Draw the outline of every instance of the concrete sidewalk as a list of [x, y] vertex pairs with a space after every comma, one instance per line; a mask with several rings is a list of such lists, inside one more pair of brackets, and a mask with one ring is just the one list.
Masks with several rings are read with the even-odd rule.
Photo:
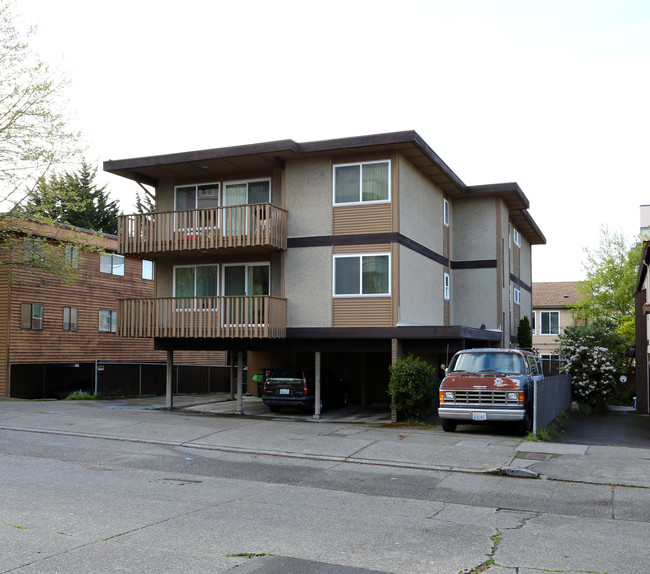
[[636, 448], [552, 442], [529, 442], [503, 431], [465, 427], [467, 432], [446, 433], [437, 425], [418, 426], [390, 425], [390, 415], [386, 409], [339, 412], [332, 411], [316, 422], [310, 415], [293, 416], [270, 414], [258, 398], [246, 397], [243, 404], [244, 415], [235, 415], [236, 403], [214, 395], [210, 397], [174, 397], [175, 411], [164, 410], [164, 397], [106, 401], [34, 401], [0, 400], [0, 429], [19, 432], [38, 432], [95, 438], [164, 444], [192, 449], [323, 460], [362, 465], [376, 465], [438, 471], [473, 473], [497, 473], [511, 476], [650, 488], [650, 446]]

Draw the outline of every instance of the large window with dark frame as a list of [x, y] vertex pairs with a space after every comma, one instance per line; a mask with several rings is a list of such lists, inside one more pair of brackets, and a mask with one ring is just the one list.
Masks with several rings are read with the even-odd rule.
[[334, 296], [385, 296], [390, 295], [391, 284], [390, 279], [390, 254], [378, 253], [377, 254], [341, 255], [334, 255]]
[[540, 320], [541, 324], [540, 333], [542, 335], [559, 335], [560, 331], [560, 315], [559, 311], [540, 311]]
[[63, 331], [78, 331], [78, 307], [63, 307]]
[[99, 311], [99, 332], [116, 333], [117, 315], [116, 310], [109, 310], [103, 309]]
[[364, 162], [334, 165], [334, 205], [339, 205], [389, 202], [391, 197], [390, 174], [390, 161], [374, 161], [372, 162]]

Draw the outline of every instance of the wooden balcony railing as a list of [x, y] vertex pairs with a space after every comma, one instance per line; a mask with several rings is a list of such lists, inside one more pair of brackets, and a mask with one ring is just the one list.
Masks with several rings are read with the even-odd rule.
[[121, 337], [204, 338], [283, 338], [286, 334], [286, 299], [268, 296], [214, 296], [214, 297], [127, 299], [118, 299], [118, 321], [117, 332]]
[[287, 242], [287, 211], [269, 203], [262, 203], [203, 209], [128, 215], [118, 216], [118, 234], [119, 252], [123, 254], [142, 254], [175, 251], [203, 250], [244, 247], [262, 247], [285, 250]]

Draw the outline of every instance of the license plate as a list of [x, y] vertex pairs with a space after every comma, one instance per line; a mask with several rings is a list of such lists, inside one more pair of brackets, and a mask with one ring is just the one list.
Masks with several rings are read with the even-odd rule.
[[487, 414], [484, 412], [473, 412], [472, 415], [472, 419], [476, 421], [486, 421], [487, 419]]
[[288, 395], [290, 392], [290, 390], [288, 389], [279, 389], [279, 394], [284, 395]]

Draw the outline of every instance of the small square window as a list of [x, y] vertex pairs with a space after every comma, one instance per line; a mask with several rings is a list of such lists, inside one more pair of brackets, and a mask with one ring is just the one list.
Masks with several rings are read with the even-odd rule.
[[521, 302], [521, 292], [519, 289], [515, 288], [514, 289], [514, 301], [516, 304], [520, 304]]
[[450, 300], [450, 276], [449, 274], [445, 272], [444, 275], [444, 288], [443, 286], [444, 298], [446, 300]]
[[113, 254], [102, 254], [100, 257], [100, 272], [115, 275], [124, 276], [125, 263], [125, 259], [123, 255]]
[[34, 303], [23, 303], [21, 306], [21, 329], [43, 330], [43, 305]]
[[450, 216], [449, 208], [449, 204], [448, 200], [444, 199], [443, 208], [443, 221], [445, 226], [449, 226], [449, 214]]
[[146, 280], [153, 280], [154, 276], [154, 266], [153, 261], [147, 260], [142, 260], [142, 278]]

